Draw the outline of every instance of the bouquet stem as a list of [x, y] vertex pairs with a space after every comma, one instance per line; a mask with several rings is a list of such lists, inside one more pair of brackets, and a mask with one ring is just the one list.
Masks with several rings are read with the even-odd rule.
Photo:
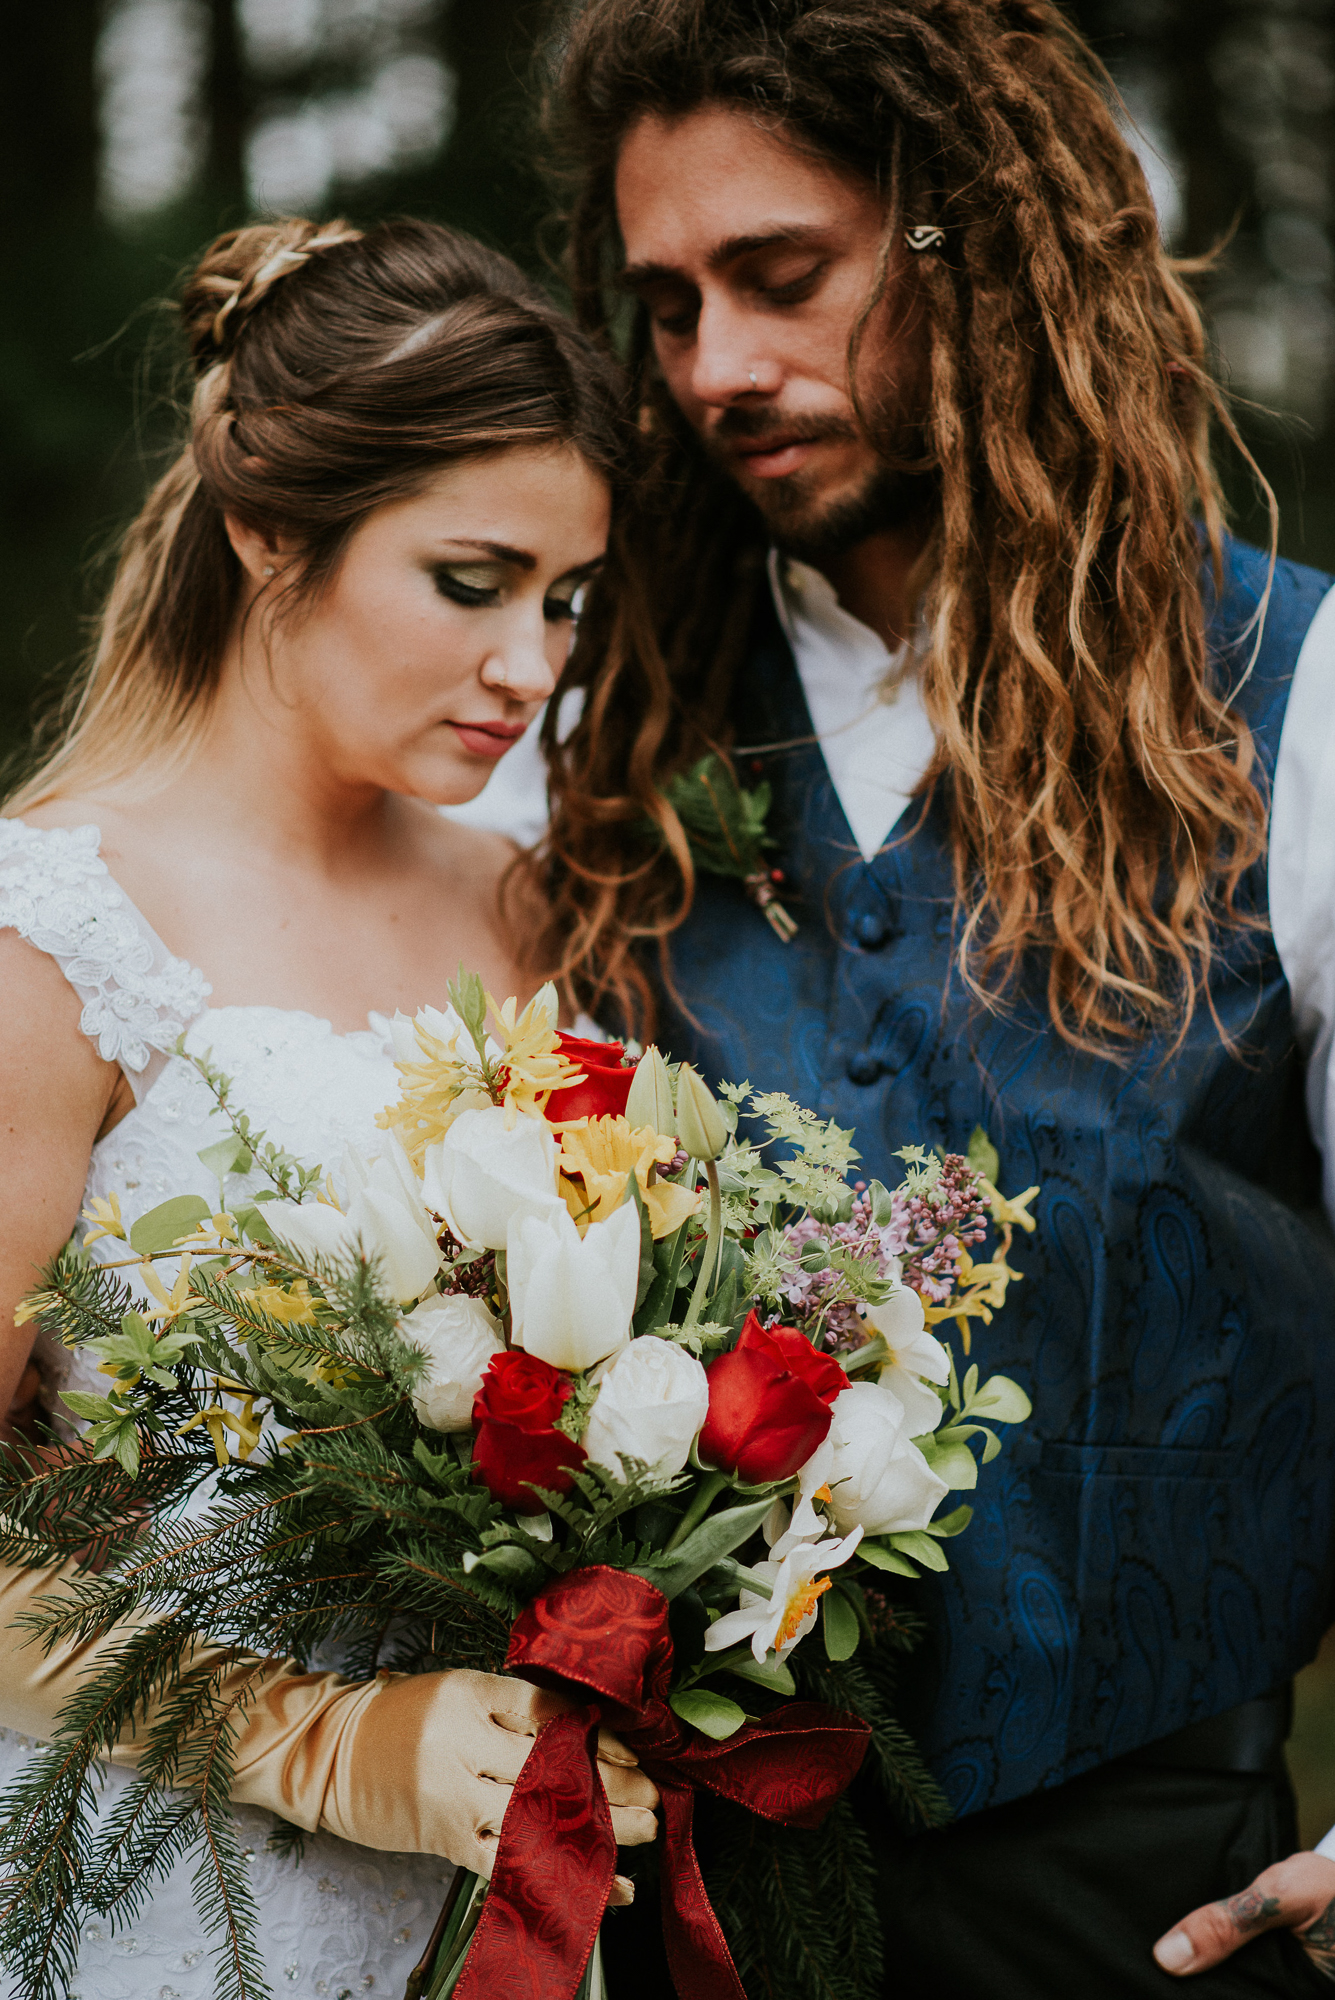
[[710, 1194], [710, 1212], [706, 1240], [702, 1251], [699, 1270], [684, 1323], [688, 1328], [698, 1323], [721, 1252], [722, 1222], [721, 1187], [716, 1162], [711, 1159], [704, 1163]]
[[[461, 1978], [485, 1900], [487, 1884], [482, 1877], [460, 1868], [457, 1872], [421, 1961], [410, 1975], [403, 2000], [448, 2000]], [[602, 1968], [600, 1942], [597, 1937], [574, 2000], [608, 2000]]]

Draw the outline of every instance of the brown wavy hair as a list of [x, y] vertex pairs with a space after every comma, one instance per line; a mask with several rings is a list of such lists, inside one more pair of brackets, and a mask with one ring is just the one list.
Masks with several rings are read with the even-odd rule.
[[181, 289], [180, 316], [194, 386], [178, 449], [125, 535], [86, 671], [69, 695], [54, 747], [3, 809], [13, 815], [54, 797], [102, 788], [152, 790], [189, 754], [205, 722], [242, 598], [242, 569], [226, 534], [225, 515], [289, 537], [302, 558], [257, 601], [262, 621], [288, 614], [316, 595], [332, 575], [351, 535], [374, 508], [409, 496], [446, 463], [516, 446], [571, 444], [614, 486], [624, 482], [633, 448], [620, 371], [512, 261], [451, 227], [410, 219], [387, 221], [365, 232], [348, 224], [292, 218], [229, 231], [209, 246]]
[[[625, 340], [652, 462], [584, 616], [570, 675], [590, 690], [584, 722], [552, 755], [553, 953], [585, 998], [651, 1030], [657, 977], [672, 984], [666, 943], [691, 906], [694, 873], [683, 831], [659, 790], [666, 776], [733, 739], [730, 701], [767, 540], [757, 513], [708, 460], [671, 404], [653, 362], [645, 312], [618, 295], [614, 176], [620, 143], [639, 117], [731, 103], [880, 186], [886, 203], [880, 287], [908, 224], [944, 230], [943, 251], [913, 260], [930, 353], [930, 391], [921, 426], [939, 495], [922, 607], [931, 635], [921, 683], [939, 746], [924, 785], [948, 795], [957, 899], [958, 973], [984, 1005], [999, 1005], [1022, 963], [1041, 953], [1053, 1026], [1074, 1045], [1110, 1053], [1153, 1027], [1181, 1034], [1203, 994], [1241, 874], [1264, 853], [1265, 813], [1250, 734], [1206, 653], [1202, 558], [1222, 576], [1224, 521], [1209, 441], [1212, 418], [1241, 444], [1209, 365], [1201, 316], [1183, 280], [1193, 270], [1164, 253], [1143, 171], [1118, 125], [1110, 81], [1055, 6], [1043, 0], [588, 0], [556, 43], [549, 103], [550, 133], [569, 174], [568, 271], [578, 318], [605, 340]], [[850, 337], [851, 378], [874, 294]]]

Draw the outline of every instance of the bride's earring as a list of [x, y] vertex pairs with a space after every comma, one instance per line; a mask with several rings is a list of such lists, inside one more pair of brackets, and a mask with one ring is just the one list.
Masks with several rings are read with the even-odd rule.
[[271, 564], [263, 567], [262, 576], [267, 579], [272, 577], [276, 574], [275, 566]]

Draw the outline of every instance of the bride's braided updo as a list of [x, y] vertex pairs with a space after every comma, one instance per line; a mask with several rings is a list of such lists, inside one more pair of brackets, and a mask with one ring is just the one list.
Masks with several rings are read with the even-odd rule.
[[402, 219], [362, 232], [345, 223], [289, 219], [231, 231], [212, 243], [181, 291], [180, 320], [195, 378], [183, 447], [127, 532], [86, 677], [57, 749], [5, 808], [20, 812], [54, 796], [163, 776], [203, 723], [242, 600], [242, 572], [225, 529], [227, 516], [284, 539], [300, 556], [265, 593], [266, 608], [285, 613], [323, 588], [356, 526], [376, 507], [409, 496], [446, 463], [500, 449], [568, 443], [613, 485], [623, 477], [630, 438], [616, 368], [509, 259], [442, 225]]

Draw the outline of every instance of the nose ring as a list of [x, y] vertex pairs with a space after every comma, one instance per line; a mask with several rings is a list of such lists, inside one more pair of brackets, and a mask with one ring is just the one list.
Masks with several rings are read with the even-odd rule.
[[749, 381], [752, 388], [757, 387], [757, 374], [755, 370], [749, 371]]

